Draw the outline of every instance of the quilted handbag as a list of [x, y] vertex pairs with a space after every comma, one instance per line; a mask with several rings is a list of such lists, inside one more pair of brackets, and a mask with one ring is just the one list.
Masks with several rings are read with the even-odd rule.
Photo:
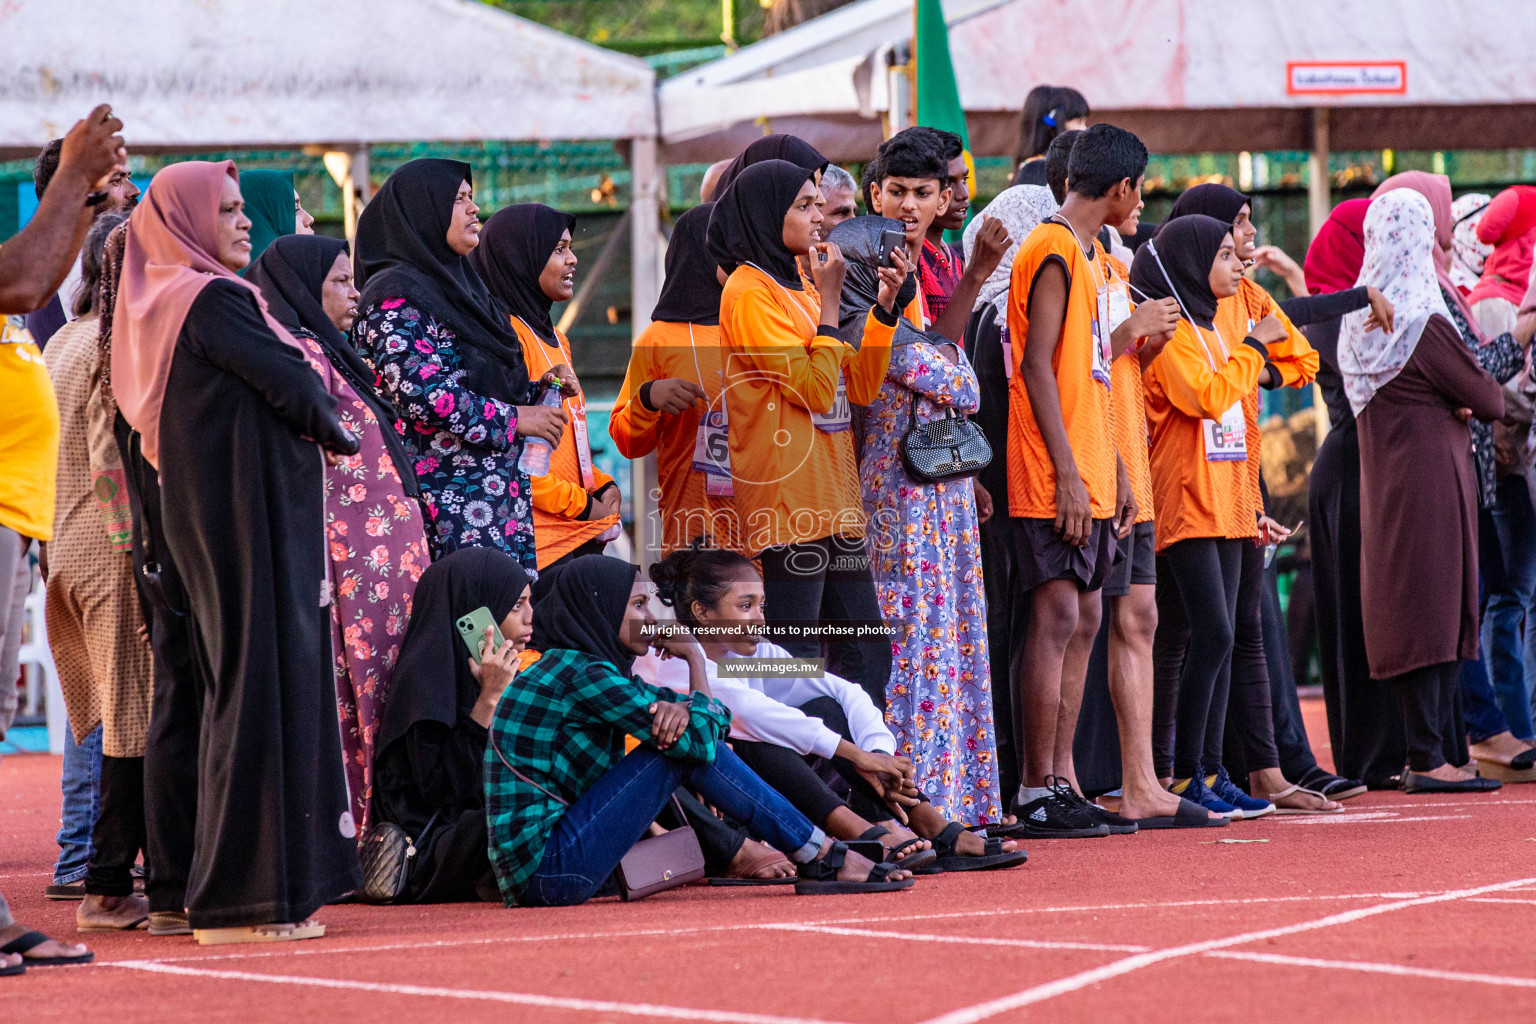
[[[363, 883], [357, 893], [358, 898], [364, 902], [375, 904], [389, 904], [399, 899], [406, 889], [411, 862], [417, 852], [417, 845], [403, 829], [391, 822], [377, 822], [369, 831], [359, 849], [359, 859], [362, 867]], [[428, 833], [436, 819], [436, 814], [423, 829], [423, 837]]]

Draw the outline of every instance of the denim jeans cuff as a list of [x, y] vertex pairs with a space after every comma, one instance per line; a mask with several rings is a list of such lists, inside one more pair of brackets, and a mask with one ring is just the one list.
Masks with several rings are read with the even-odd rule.
[[790, 854], [790, 859], [799, 864], [808, 863], [816, 858], [826, 838], [825, 833], [818, 827], [813, 826], [810, 838], [802, 847]]
[[64, 874], [55, 874], [52, 881], [53, 885], [68, 885], [77, 883], [83, 881], [89, 870], [88, 865]]

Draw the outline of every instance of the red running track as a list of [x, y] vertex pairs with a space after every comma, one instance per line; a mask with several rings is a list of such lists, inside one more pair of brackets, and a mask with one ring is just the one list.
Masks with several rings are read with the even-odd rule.
[[[24, 977], [0, 979], [0, 1022], [106, 1021], [167, 1023], [236, 1020], [437, 1021], [590, 1024], [655, 1020], [736, 1024], [967, 1024], [974, 1022], [1509, 1021], [1526, 1018], [1536, 1003], [1536, 960], [1528, 941], [1536, 916], [1536, 787], [1512, 786], [1495, 795], [1428, 798], [1368, 793], [1335, 818], [1273, 817], [1221, 829], [1033, 843], [1028, 866], [1003, 873], [926, 877], [911, 891], [883, 896], [796, 898], [788, 887], [753, 890], [684, 889], [632, 905], [606, 900], [567, 910], [506, 909], [478, 905], [384, 908], [341, 906], [321, 911], [330, 932], [323, 940], [281, 945], [199, 948], [188, 938], [150, 938], [145, 932], [86, 936], [98, 959], [90, 968], [32, 968]], [[73, 905], [41, 899], [55, 851], [59, 759], [19, 755], [0, 761], [0, 885], [18, 918], [62, 938], [73, 936]]]

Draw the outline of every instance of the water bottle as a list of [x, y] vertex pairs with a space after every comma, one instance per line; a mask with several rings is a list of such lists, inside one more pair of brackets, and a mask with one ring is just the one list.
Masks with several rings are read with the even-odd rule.
[[[532, 477], [546, 476], [550, 470], [551, 446], [548, 441], [537, 437], [526, 437], [523, 452], [518, 462], [518, 469]], [[536, 405], [546, 407], [555, 407], [561, 403], [561, 395], [557, 385], [546, 386]]]

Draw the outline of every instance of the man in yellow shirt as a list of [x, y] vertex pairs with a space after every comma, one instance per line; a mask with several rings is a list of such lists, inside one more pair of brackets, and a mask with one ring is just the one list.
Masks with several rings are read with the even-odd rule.
[[[122, 138], [116, 134], [123, 126], [103, 104], [71, 129], [63, 143], [59, 170], [27, 228], [0, 246], [0, 392], [7, 398], [0, 406], [0, 736], [14, 718], [21, 603], [31, 579], [25, 554], [34, 538], [48, 539], [54, 514], [53, 477], [57, 464], [58, 418], [48, 375], [34, 344], [18, 322], [19, 314], [41, 307], [59, 288], [81, 246], [106, 179], [127, 158]], [[89, 962], [94, 956], [82, 946], [63, 944], [14, 921], [4, 897], [0, 895], [0, 976], [23, 973], [28, 960], [56, 964]]]

